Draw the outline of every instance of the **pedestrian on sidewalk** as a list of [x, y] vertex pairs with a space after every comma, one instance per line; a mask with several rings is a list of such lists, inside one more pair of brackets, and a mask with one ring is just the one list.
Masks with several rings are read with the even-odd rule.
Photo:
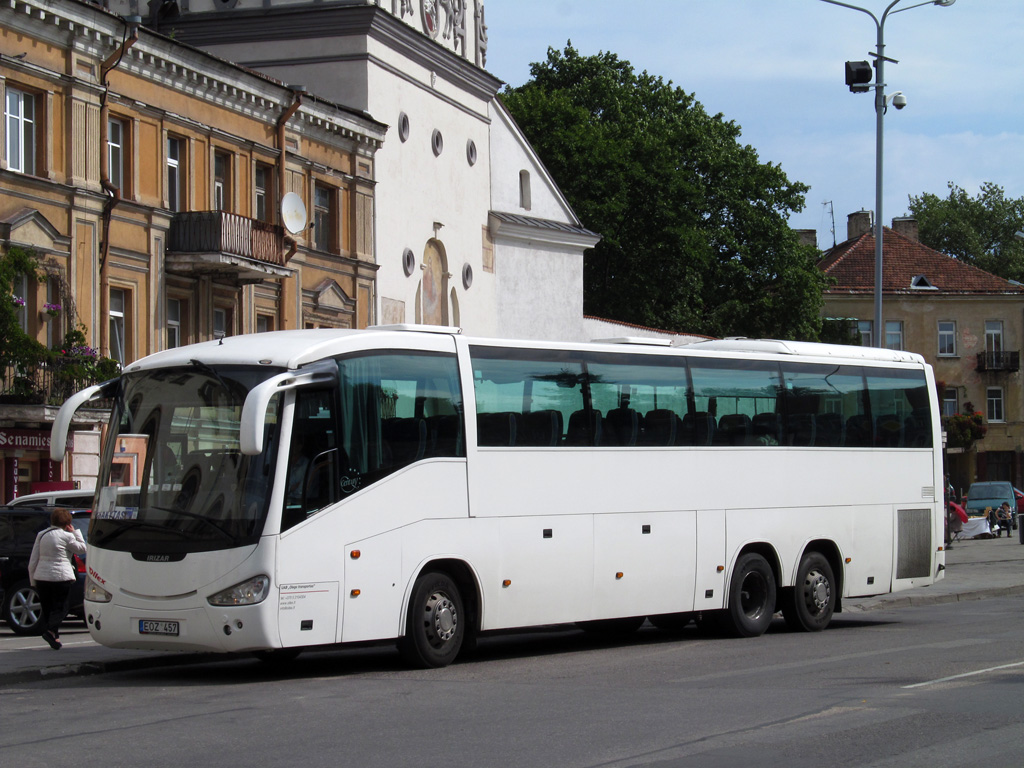
[[59, 637], [59, 627], [67, 616], [70, 590], [75, 581], [75, 572], [70, 559], [71, 554], [85, 555], [86, 545], [81, 534], [72, 524], [72, 516], [69, 510], [61, 508], [53, 511], [50, 518], [51, 526], [38, 534], [33, 546], [28, 567], [30, 582], [39, 594], [41, 607], [42, 638], [56, 651], [62, 647]]

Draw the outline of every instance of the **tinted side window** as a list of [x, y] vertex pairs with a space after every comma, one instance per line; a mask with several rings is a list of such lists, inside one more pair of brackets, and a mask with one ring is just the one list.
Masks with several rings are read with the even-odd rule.
[[566, 352], [472, 347], [473, 370], [477, 415], [478, 444], [482, 446], [511, 446], [548, 447], [564, 444], [593, 445], [595, 424], [585, 408], [584, 373], [580, 360]]
[[709, 359], [690, 359], [690, 370], [693, 386], [689, 410], [684, 419], [684, 433], [689, 445], [764, 445], [793, 444], [792, 440], [787, 440], [780, 417], [780, 400], [781, 384], [778, 364], [760, 361]]
[[457, 360], [453, 355], [406, 352], [360, 355], [339, 359], [339, 457], [341, 472], [339, 481], [342, 495], [351, 493], [405, 466], [425, 458], [465, 456], [462, 398], [459, 385]]

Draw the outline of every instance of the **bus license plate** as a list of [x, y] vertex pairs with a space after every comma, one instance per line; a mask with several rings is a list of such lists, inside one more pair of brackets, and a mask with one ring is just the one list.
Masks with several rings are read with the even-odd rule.
[[151, 634], [177, 636], [179, 635], [179, 622], [175, 621], [167, 621], [139, 620], [139, 634]]

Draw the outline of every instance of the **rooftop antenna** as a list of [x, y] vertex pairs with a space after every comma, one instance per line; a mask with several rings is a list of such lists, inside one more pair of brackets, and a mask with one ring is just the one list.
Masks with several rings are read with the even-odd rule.
[[835, 228], [834, 207], [832, 201], [823, 201], [823, 207], [828, 206], [831, 219], [831, 233], [833, 236], [833, 249], [836, 245], [836, 232]]

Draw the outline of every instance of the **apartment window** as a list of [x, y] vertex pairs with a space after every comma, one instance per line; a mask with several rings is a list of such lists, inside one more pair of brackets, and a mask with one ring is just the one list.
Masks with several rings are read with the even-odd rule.
[[111, 289], [109, 305], [109, 333], [110, 355], [123, 367], [126, 363], [126, 332], [127, 328], [126, 317], [129, 299], [128, 292], [122, 289]]
[[1004, 410], [1003, 389], [999, 387], [989, 387], [986, 392], [987, 406], [987, 418], [989, 422], [1001, 422], [1005, 421]]
[[986, 352], [992, 352], [999, 353], [1003, 351], [1003, 321], [985, 321], [985, 344]]
[[216, 152], [214, 156], [214, 209], [222, 211], [230, 209], [231, 189], [230, 185], [231, 167], [231, 157], [225, 152]]
[[267, 222], [271, 222], [274, 208], [273, 197], [273, 170], [269, 165], [257, 164], [255, 168], [254, 188], [255, 192], [255, 218]]
[[861, 346], [869, 347], [873, 345], [872, 332], [873, 321], [869, 320], [857, 320], [857, 332], [860, 339]]
[[942, 411], [941, 415], [945, 417], [954, 415], [959, 413], [959, 407], [958, 390], [954, 387], [948, 387], [943, 394], [941, 406]]
[[217, 307], [213, 311], [213, 338], [220, 339], [233, 334], [233, 314], [230, 309]]
[[181, 186], [182, 177], [181, 166], [183, 159], [183, 140], [168, 136], [167, 143], [166, 168], [167, 172], [167, 196], [169, 210], [177, 212], [183, 210], [183, 196]]
[[938, 356], [956, 356], [956, 323], [953, 321], [939, 321], [938, 326]]
[[333, 223], [335, 219], [335, 193], [331, 188], [321, 185], [316, 185], [314, 196], [314, 243], [317, 250], [324, 251], [329, 251], [334, 241], [333, 232]]
[[182, 308], [182, 301], [177, 299], [168, 299], [167, 304], [167, 348], [169, 349], [181, 346], [182, 340], [181, 328]]
[[36, 175], [36, 100], [34, 95], [12, 88], [6, 88], [6, 132], [7, 136], [6, 151], [8, 169], [25, 174]]
[[885, 321], [885, 348], [895, 350], [903, 350], [903, 325], [902, 321]]
[[258, 333], [262, 333], [274, 330], [274, 317], [267, 315], [257, 315], [256, 320], [256, 330]]
[[124, 191], [124, 173], [126, 153], [125, 137], [126, 133], [126, 127], [123, 121], [113, 118], [108, 120], [107, 154], [108, 176], [109, 180], [113, 186], [120, 190]]

